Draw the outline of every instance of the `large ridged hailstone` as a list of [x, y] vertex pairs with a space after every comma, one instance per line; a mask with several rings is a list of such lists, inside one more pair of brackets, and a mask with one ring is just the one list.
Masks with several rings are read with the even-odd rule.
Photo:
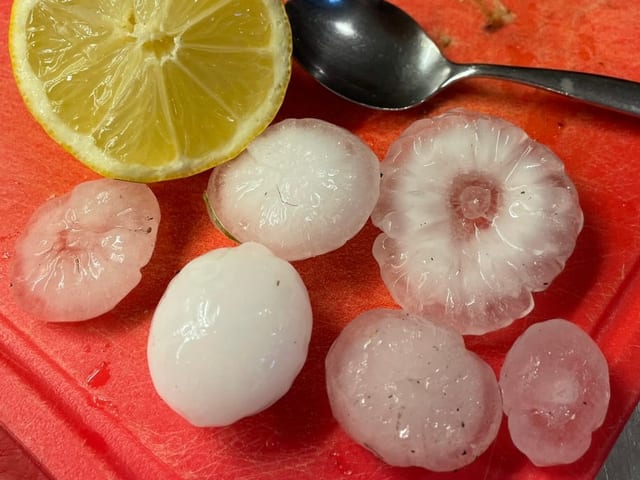
[[363, 313], [347, 325], [335, 341], [326, 357], [326, 382], [333, 415], [352, 439], [371, 450], [387, 463], [397, 466], [417, 466], [436, 471], [450, 471], [467, 465], [486, 450], [496, 437], [502, 417], [502, 405], [497, 380], [490, 366], [476, 355], [466, 349], [462, 337], [451, 328], [396, 310], [379, 309]]
[[475, 113], [454, 110], [432, 119], [419, 120], [409, 127], [391, 147], [381, 166], [383, 176], [379, 203], [373, 211], [372, 220], [383, 232], [374, 242], [373, 253], [380, 266], [382, 277], [394, 298], [403, 308], [412, 313], [442, 318], [462, 334], [480, 334], [501, 328], [530, 312], [534, 304], [532, 292], [544, 290], [563, 268], [574, 247], [584, 221], [575, 187], [565, 172], [563, 164], [548, 148], [532, 140], [519, 128], [501, 119]]
[[155, 389], [168, 405], [195, 426], [223, 426], [267, 408], [286, 393], [305, 362], [312, 326], [312, 314], [307, 291], [299, 275], [289, 263], [273, 254], [264, 246], [250, 242], [237, 247], [216, 249], [189, 262], [170, 283], [153, 316], [148, 343], [148, 364]]
[[96, 317], [113, 309], [141, 280], [141, 268], [148, 263], [154, 250], [160, 219], [160, 208], [155, 196], [147, 185], [108, 179], [99, 179], [78, 184], [70, 193], [49, 200], [36, 210], [16, 243], [16, 250], [11, 279], [12, 289], [17, 303], [32, 316], [48, 321], [68, 322], [85, 320]]
[[359, 232], [369, 217], [379, 195], [380, 170], [378, 158], [364, 142], [345, 129], [321, 120], [309, 119], [287, 119], [270, 127], [260, 136], [237, 158], [214, 169], [206, 192], [212, 217], [215, 223], [240, 242], [255, 241], [264, 244], [276, 254], [288, 260], [298, 260], [315, 256], [337, 249]]
[[610, 396], [609, 374], [606, 359], [594, 341], [579, 327], [565, 320], [555, 319], [532, 325], [516, 340], [506, 356], [500, 375], [500, 382], [510, 435], [515, 445], [536, 465], [543, 466], [572, 463], [582, 456], [590, 446], [592, 433], [603, 423], [608, 407]]

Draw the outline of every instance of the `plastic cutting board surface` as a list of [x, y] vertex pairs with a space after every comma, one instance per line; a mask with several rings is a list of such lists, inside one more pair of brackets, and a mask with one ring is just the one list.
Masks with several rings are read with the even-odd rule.
[[[325, 90], [296, 66], [280, 117], [318, 117], [351, 129], [383, 157], [389, 145], [412, 121], [457, 107], [498, 115], [524, 128], [531, 136], [553, 149], [563, 160], [578, 189], [586, 223], [565, 270], [545, 293], [536, 294], [536, 307], [530, 315], [499, 332], [467, 340], [468, 347], [488, 361], [497, 372], [512, 341], [532, 322], [562, 316], [580, 325], [598, 342], [611, 367], [612, 399], [605, 423], [594, 435], [591, 448], [583, 458], [569, 467], [536, 468], [513, 447], [504, 421], [496, 443], [471, 466], [449, 474], [388, 467], [351, 441], [332, 419], [325, 392], [323, 359], [342, 326], [365, 309], [395, 306], [382, 283], [370, 250], [377, 231], [370, 223], [346, 246], [325, 256], [294, 263], [309, 288], [315, 321], [308, 361], [289, 394], [265, 412], [225, 428], [199, 429], [189, 425], [160, 400], [152, 386], [146, 363], [146, 341], [152, 312], [169, 280], [187, 261], [210, 249], [233, 244], [210, 225], [201, 197], [209, 175], [151, 185], [160, 202], [163, 216], [155, 254], [143, 273], [142, 282], [116, 309], [95, 320], [74, 324], [49, 324], [27, 317], [13, 304], [8, 277], [17, 236], [35, 208], [50, 197], [63, 194], [82, 181], [98, 178], [50, 139], [28, 114], [12, 79], [6, 38], [11, 1], [0, 0], [0, 219], [0, 423], [55, 479], [337, 479], [398, 480], [421, 479], [569, 479], [594, 477], [637, 400], [640, 392], [640, 263], [640, 120], [584, 105], [552, 94], [494, 80], [465, 80], [427, 104], [402, 112], [379, 112], [352, 105]], [[515, 21], [498, 29], [485, 29], [492, 0], [397, 0], [441, 44], [448, 58], [461, 62], [484, 62], [583, 70], [640, 81], [640, 10], [634, 2], [614, 0], [586, 0], [577, 8], [565, 0], [503, 0], [515, 15]]]

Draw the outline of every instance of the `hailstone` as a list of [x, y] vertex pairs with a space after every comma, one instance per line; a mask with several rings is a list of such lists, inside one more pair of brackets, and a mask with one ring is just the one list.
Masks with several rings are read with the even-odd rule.
[[304, 119], [287, 119], [271, 126], [247, 147], [239, 157], [214, 169], [210, 177], [206, 195], [212, 220], [226, 233], [240, 242], [253, 241], [264, 244], [276, 254], [288, 260], [298, 260], [323, 254], [339, 248], [359, 232], [368, 219], [379, 195], [380, 169], [378, 158], [364, 142], [348, 130], [321, 120], [308, 118]]
[[475, 354], [466, 349], [461, 335], [448, 327], [398, 310], [378, 309], [365, 312], [348, 323], [333, 344], [326, 358], [326, 381], [331, 408], [334, 416], [351, 438], [372, 451], [387, 463], [396, 466], [416, 466], [435, 471], [450, 471], [467, 465], [486, 450], [496, 437], [502, 418], [502, 405], [497, 380], [490, 366]]
[[147, 352], [148, 364], [154, 386], [161, 398], [175, 411], [195, 426], [223, 426], [266, 409], [287, 392], [304, 364], [312, 330], [312, 313], [307, 290], [296, 270], [286, 261], [273, 255], [266, 247], [249, 241], [237, 247], [216, 249], [192, 260], [172, 279], [158, 305], [151, 323]]
[[156, 197], [147, 185], [109, 179], [99, 179], [78, 184], [70, 193], [49, 200], [36, 210], [16, 243], [16, 251], [11, 278], [12, 291], [17, 304], [30, 315], [48, 321], [65, 322], [85, 320], [96, 317], [114, 308], [141, 280], [141, 268], [148, 263], [154, 250], [160, 218], [160, 209]]
[[572, 463], [582, 456], [590, 446], [592, 433], [603, 423], [610, 399], [610, 388], [607, 361], [597, 345], [585, 332], [573, 323], [560, 319], [555, 319], [531, 325], [516, 341], [506, 356], [500, 375], [500, 384], [510, 435], [515, 445], [537, 466], [546, 466]]
[[434, 118], [416, 121], [393, 143], [381, 165], [383, 175], [379, 201], [372, 214], [373, 223], [383, 231], [374, 242], [373, 253], [380, 266], [382, 278], [396, 301], [408, 312], [443, 319], [462, 334], [481, 334], [504, 327], [533, 310], [532, 292], [544, 290], [562, 270], [575, 245], [577, 237], [583, 226], [583, 218], [575, 186], [565, 172], [563, 163], [552, 151], [530, 138], [518, 127], [501, 119], [481, 114], [455, 110]]

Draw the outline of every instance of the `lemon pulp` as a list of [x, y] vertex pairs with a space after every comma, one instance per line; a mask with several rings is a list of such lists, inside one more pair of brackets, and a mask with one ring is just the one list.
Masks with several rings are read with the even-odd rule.
[[282, 3], [277, 0], [72, 0], [62, 2], [51, 0], [17, 0], [13, 6], [10, 27], [10, 53], [16, 81], [28, 107], [49, 134], [89, 167], [108, 177], [148, 182], [191, 175], [234, 157], [270, 123], [282, 103], [290, 74], [291, 60], [291, 34]]

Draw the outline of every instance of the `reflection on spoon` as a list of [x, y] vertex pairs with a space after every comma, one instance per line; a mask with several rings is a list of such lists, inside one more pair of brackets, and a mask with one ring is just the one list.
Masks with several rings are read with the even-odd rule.
[[640, 116], [640, 83], [600, 75], [559, 70], [479, 64], [459, 64], [447, 60], [418, 23], [399, 8], [383, 0], [288, 0], [286, 7], [293, 33], [293, 51], [297, 61], [323, 85], [344, 98], [372, 108], [393, 110], [409, 108], [425, 101], [458, 80], [471, 77], [486, 77], [508, 80], [540, 88], [624, 113]]

